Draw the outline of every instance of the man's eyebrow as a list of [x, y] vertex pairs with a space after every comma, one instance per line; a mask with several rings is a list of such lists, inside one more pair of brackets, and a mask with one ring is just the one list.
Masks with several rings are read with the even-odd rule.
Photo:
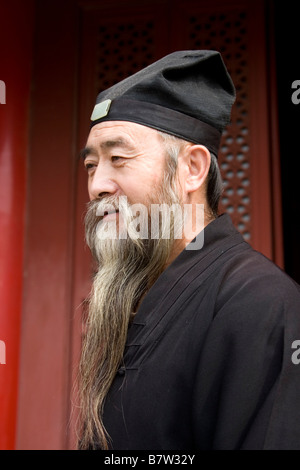
[[[133, 145], [127, 140], [121, 137], [119, 137], [115, 139], [111, 139], [101, 142], [100, 147], [103, 150], [111, 149], [115, 147], [123, 147], [124, 149], [133, 150]], [[97, 154], [97, 150], [93, 147], [89, 147], [87, 146], [80, 151], [79, 155], [84, 161], [89, 155], [93, 154]]]
[[86, 147], [81, 150], [80, 150], [79, 154], [79, 158], [84, 160], [86, 159], [88, 155], [96, 153], [94, 152], [96, 151], [92, 148], [90, 147]]
[[118, 137], [114, 139], [110, 139], [105, 141], [100, 144], [100, 148], [106, 150], [106, 149], [110, 149], [116, 147], [122, 147], [128, 149], [133, 149], [133, 147], [130, 142], [122, 137]]

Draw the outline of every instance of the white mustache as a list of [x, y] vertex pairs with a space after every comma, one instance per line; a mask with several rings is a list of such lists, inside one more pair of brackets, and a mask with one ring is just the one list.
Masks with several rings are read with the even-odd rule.
[[96, 217], [100, 217], [100, 220], [106, 215], [117, 213], [123, 210], [130, 211], [130, 205], [127, 200], [127, 196], [121, 196], [119, 197], [106, 197], [102, 200], [98, 201], [93, 201], [92, 206]]

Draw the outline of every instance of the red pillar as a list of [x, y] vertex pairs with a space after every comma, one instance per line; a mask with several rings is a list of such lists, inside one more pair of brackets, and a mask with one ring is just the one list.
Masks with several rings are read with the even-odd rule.
[[[0, 449], [15, 449], [15, 442], [17, 406], [19, 351], [22, 301], [23, 255], [25, 219], [26, 189], [26, 174], [29, 134], [29, 108], [32, 55], [32, 45], [34, 18], [34, 5], [33, 0], [2, 0], [0, 6], [0, 79], [3, 83], [0, 93], [0, 297], [1, 301], [0, 316], [0, 339], [1, 343], [0, 370]], [[3, 362], [5, 352], [5, 365]]]

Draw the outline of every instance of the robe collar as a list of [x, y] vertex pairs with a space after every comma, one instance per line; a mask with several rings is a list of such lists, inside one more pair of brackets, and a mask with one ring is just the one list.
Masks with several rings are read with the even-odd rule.
[[173, 305], [177, 303], [177, 311], [184, 301], [195, 290], [195, 286], [191, 285], [191, 279], [195, 282], [205, 271], [210, 269], [215, 260], [237, 244], [246, 243], [241, 235], [233, 225], [229, 214], [223, 214], [207, 225], [204, 230], [204, 244], [200, 250], [192, 250], [184, 249], [166, 269], [157, 280], [144, 298], [129, 328], [124, 355], [125, 369], [137, 369], [143, 360], [144, 356], [157, 340], [168, 323], [172, 320], [174, 313]]

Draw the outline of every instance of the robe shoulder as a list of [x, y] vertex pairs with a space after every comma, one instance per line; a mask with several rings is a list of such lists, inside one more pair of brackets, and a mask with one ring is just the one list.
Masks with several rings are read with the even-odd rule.
[[219, 271], [220, 271], [218, 291], [216, 298], [215, 313], [220, 314], [224, 312], [235, 314], [247, 317], [264, 317], [268, 312], [273, 313], [275, 317], [282, 314], [284, 310], [296, 310], [300, 309], [300, 286], [277, 266], [271, 261], [260, 253], [255, 251], [251, 249], [236, 253], [231, 253], [231, 257], [229, 262], [223, 264], [221, 259]]
[[[195, 391], [196, 396], [194, 413], [196, 432], [201, 447], [204, 443], [204, 448], [283, 449], [300, 449], [300, 400], [295, 390], [300, 390], [300, 366], [295, 365], [292, 360], [294, 341], [300, 339], [300, 295], [299, 286], [280, 269], [262, 255], [250, 249], [232, 251], [230, 261], [219, 268], [218, 290], [213, 318], [207, 331], [200, 356]], [[205, 409], [205, 403], [210, 403]]]

